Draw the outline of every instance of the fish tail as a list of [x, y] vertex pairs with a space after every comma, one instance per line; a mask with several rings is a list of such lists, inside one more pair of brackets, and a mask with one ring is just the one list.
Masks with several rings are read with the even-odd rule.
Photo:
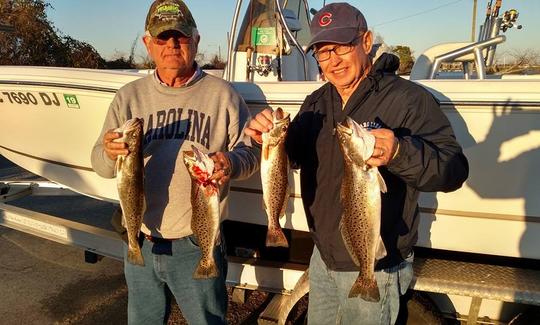
[[275, 226], [269, 226], [267, 231], [266, 244], [267, 247], [289, 247], [287, 239], [281, 227]]
[[218, 277], [219, 273], [217, 266], [214, 260], [212, 259], [207, 259], [205, 263], [205, 259], [201, 259], [196, 269], [193, 274], [193, 278], [196, 279], [205, 279]]
[[144, 266], [145, 265], [143, 256], [140, 248], [137, 244], [137, 246], [130, 246], [128, 247], [127, 258], [128, 262], [134, 265]]
[[360, 296], [363, 300], [371, 302], [379, 302], [380, 300], [379, 287], [378, 289], [377, 283], [374, 277], [370, 279], [363, 279], [360, 275], [356, 280], [351, 289], [348, 297], [351, 298]]

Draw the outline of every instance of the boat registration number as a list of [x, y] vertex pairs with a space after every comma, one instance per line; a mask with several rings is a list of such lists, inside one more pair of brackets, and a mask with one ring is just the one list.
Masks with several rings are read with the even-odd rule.
[[62, 106], [62, 102], [64, 102], [68, 108], [72, 108], [79, 109], [80, 107], [79, 102], [76, 95], [70, 94], [63, 94], [40, 92], [7, 91], [0, 91], [0, 105], [5, 104], [32, 105], [55, 106]]

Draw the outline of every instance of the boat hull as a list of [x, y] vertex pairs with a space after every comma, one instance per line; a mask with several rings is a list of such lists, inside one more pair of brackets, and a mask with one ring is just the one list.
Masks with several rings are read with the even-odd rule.
[[[441, 103], [442, 107], [452, 124], [470, 162], [470, 177], [461, 190], [450, 193], [423, 193], [420, 199], [421, 215], [418, 246], [458, 251], [540, 259], [540, 204], [537, 199], [540, 195], [540, 108], [540, 80], [520, 79], [504, 80], [442, 80], [420, 81]], [[119, 201], [114, 180], [101, 178], [91, 169], [90, 152], [99, 134], [109, 105], [115, 93], [123, 85], [144, 75], [91, 70], [30, 67], [0, 67], [0, 114], [2, 122], [0, 137], [0, 154], [27, 170], [88, 196], [114, 202]], [[305, 96], [321, 86], [319, 82], [237, 83], [232, 84], [243, 96], [253, 115], [267, 107], [280, 107], [295, 116]], [[232, 184], [229, 219], [243, 222], [266, 225], [266, 216], [262, 207], [260, 178], [258, 173], [249, 179]], [[299, 174], [296, 170], [291, 176], [291, 197], [281, 226], [302, 231], [309, 231], [301, 201]]]

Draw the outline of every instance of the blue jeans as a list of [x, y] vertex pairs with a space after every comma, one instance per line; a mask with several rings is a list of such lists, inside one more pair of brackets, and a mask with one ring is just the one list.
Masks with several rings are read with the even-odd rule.
[[377, 303], [365, 301], [359, 297], [353, 298], [348, 298], [349, 291], [358, 276], [358, 272], [341, 272], [329, 270], [321, 258], [319, 250], [315, 246], [309, 268], [310, 284], [308, 314], [308, 323], [325, 325], [334, 324], [359, 324], [363, 325], [376, 324], [395, 324], [399, 310], [399, 297], [406, 292], [412, 279], [413, 273], [412, 265], [413, 255], [396, 267], [375, 272], [381, 298]]
[[223, 245], [215, 246], [214, 255], [219, 271], [219, 277], [201, 280], [193, 280], [192, 275], [199, 261], [201, 252], [193, 235], [172, 241], [170, 245], [155, 244], [145, 239], [141, 240], [145, 266], [143, 267], [130, 264], [126, 259], [127, 251], [127, 246], [124, 247], [124, 268], [126, 280], [128, 287], [128, 324], [166, 324], [169, 315], [171, 298], [168, 289], [173, 294], [185, 319], [191, 324], [226, 324], [227, 294], [225, 283], [227, 267]]

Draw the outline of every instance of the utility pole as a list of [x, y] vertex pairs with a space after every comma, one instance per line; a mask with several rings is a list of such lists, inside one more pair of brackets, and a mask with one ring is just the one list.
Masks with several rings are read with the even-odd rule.
[[473, 0], [473, 5], [472, 24], [472, 29], [471, 38], [471, 42], [473, 42], [475, 41], [476, 27], [477, 6], [477, 0]]

